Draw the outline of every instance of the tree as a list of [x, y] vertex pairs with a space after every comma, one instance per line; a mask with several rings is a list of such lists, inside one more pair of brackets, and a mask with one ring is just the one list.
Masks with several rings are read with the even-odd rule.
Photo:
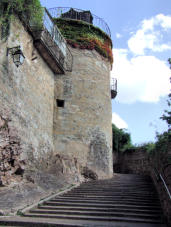
[[131, 138], [130, 134], [123, 129], [121, 129], [117, 128], [114, 124], [112, 124], [113, 138], [113, 152], [122, 152], [126, 150], [128, 148], [132, 146], [131, 142]]
[[[171, 110], [165, 110], [164, 113], [161, 118], [162, 119], [167, 122], [168, 126], [168, 132], [171, 132]], [[171, 93], [168, 95], [169, 99], [167, 101], [169, 109], [171, 106]], [[170, 70], [171, 68], [171, 58], [169, 58], [168, 61], [170, 65]], [[171, 83], [171, 79], [170, 77], [170, 81]]]

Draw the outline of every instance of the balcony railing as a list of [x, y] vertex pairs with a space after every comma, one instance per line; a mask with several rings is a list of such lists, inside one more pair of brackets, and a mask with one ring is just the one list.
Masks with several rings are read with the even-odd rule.
[[115, 78], [111, 78], [111, 98], [114, 99], [116, 97], [117, 93], [117, 79]]
[[81, 20], [94, 25], [94, 26], [98, 27], [103, 31], [110, 37], [111, 37], [111, 33], [109, 27], [105, 21], [101, 18], [95, 15], [90, 13], [90, 11], [84, 11], [79, 9], [67, 7], [55, 7], [57, 8], [52, 8], [48, 9], [49, 12], [53, 19], [54, 18], [66, 18], [70, 19]]
[[55, 24], [54, 25], [53, 20], [51, 16], [48, 11], [44, 8], [43, 22], [42, 26], [38, 25], [33, 21], [32, 20], [28, 21], [24, 19], [24, 22], [26, 22], [28, 28], [32, 35], [34, 40], [34, 44], [38, 50], [41, 55], [49, 66], [53, 71], [54, 73], [58, 74], [65, 73], [65, 71], [72, 71], [73, 57], [67, 45], [66, 41]]

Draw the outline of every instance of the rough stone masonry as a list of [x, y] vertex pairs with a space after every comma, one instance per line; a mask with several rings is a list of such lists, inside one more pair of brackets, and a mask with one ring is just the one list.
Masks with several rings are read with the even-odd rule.
[[[24, 27], [20, 20], [17, 17], [12, 23], [10, 27], [10, 33], [8, 39], [4, 39], [0, 40], [0, 138], [0, 173], [1, 184], [6, 185], [10, 184], [12, 180], [21, 181], [26, 174], [28, 180], [33, 183], [39, 181], [35, 173], [48, 174], [52, 176], [68, 176], [72, 182], [83, 180], [81, 175], [102, 178], [110, 178], [113, 172], [112, 165], [112, 139], [111, 116], [110, 74], [111, 67], [110, 63], [95, 51], [87, 50], [71, 49], [74, 59], [73, 68], [72, 72], [68, 72], [63, 75], [55, 75], [48, 66], [34, 46], [32, 37]], [[13, 63], [11, 55], [6, 55], [7, 48], [18, 46], [19, 44], [25, 56], [24, 64], [17, 68]], [[61, 99], [64, 104], [63, 108], [58, 104]]]
[[57, 75], [55, 78], [55, 100], [63, 100], [65, 104], [63, 108], [59, 107], [54, 108], [54, 148], [57, 153], [64, 153], [72, 156], [78, 159], [78, 161], [82, 166], [86, 166], [95, 172], [99, 178], [108, 178], [112, 176], [113, 172], [112, 165], [113, 165], [112, 154], [112, 147], [111, 108], [110, 75], [111, 65], [107, 60], [103, 58], [94, 50], [93, 51], [87, 50], [83, 50], [71, 48], [74, 59], [73, 70], [63, 75]]

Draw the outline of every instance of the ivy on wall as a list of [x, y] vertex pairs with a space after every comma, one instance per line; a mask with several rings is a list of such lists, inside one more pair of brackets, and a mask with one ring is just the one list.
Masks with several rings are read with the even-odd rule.
[[65, 19], [59, 18], [55, 18], [54, 21], [55, 23], [58, 27], [62, 34], [70, 45], [74, 48], [86, 49], [91, 50], [95, 50], [104, 57], [108, 59], [111, 63], [113, 63], [112, 44], [112, 42], [109, 36], [100, 29], [92, 25], [82, 21], [76, 20]]
[[41, 6], [40, 1], [38, 0], [1, 0], [0, 3], [0, 19], [1, 31], [3, 26], [3, 30], [9, 30], [9, 27], [10, 21], [14, 19], [14, 14], [16, 14], [20, 16], [24, 16], [27, 20], [32, 20], [37, 26], [41, 26], [42, 25], [43, 9]]

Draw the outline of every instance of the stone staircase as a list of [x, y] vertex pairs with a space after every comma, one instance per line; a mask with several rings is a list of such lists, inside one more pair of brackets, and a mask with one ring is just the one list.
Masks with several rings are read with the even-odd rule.
[[[150, 178], [143, 176], [127, 174], [118, 174], [109, 180], [101, 180], [84, 183], [68, 192], [59, 196], [57, 196], [50, 200], [45, 202], [37, 207], [24, 214], [24, 216], [17, 219], [15, 217], [10, 221], [14, 226], [15, 222], [17, 226], [92, 226], [135, 227], [158, 227], [156, 226], [164, 227], [165, 225], [159, 200], [157, 194]], [[3, 220], [0, 218], [0, 226]], [[6, 224], [10, 224], [10, 222], [6, 222]]]

